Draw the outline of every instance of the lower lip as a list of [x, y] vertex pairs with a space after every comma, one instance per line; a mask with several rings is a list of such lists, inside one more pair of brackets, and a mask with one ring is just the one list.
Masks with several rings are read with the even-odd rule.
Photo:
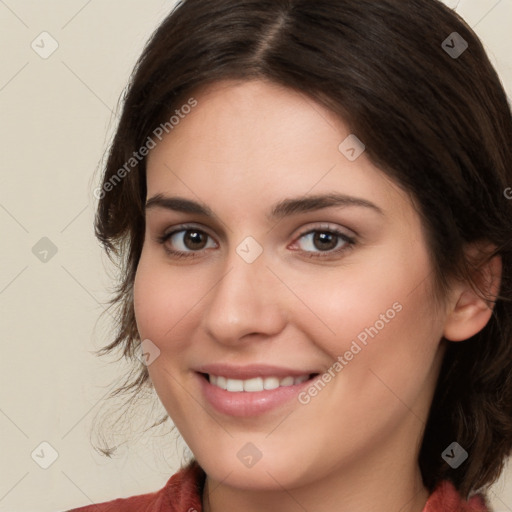
[[279, 387], [273, 390], [266, 390], [258, 392], [230, 392], [212, 384], [202, 375], [198, 373], [197, 375], [200, 381], [201, 388], [206, 399], [217, 411], [230, 416], [242, 417], [246, 417], [259, 415], [276, 408], [288, 402], [297, 397], [301, 390], [311, 384], [311, 380], [295, 385], [289, 386]]

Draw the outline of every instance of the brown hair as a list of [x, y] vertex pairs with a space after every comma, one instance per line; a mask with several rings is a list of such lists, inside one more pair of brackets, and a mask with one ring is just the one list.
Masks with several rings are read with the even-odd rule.
[[[450, 277], [471, 278], [471, 267], [463, 252], [469, 243], [483, 241], [492, 242], [503, 261], [502, 283], [491, 320], [482, 331], [463, 343], [449, 343], [424, 435], [419, 462], [425, 485], [431, 492], [440, 480], [450, 479], [464, 496], [493, 482], [499, 476], [512, 445], [512, 203], [503, 192], [512, 185], [512, 118], [506, 95], [479, 39], [463, 20], [437, 0], [189, 0], [180, 2], [152, 36], [137, 64], [124, 98], [123, 112], [108, 156], [96, 219], [96, 235], [119, 266], [119, 285], [112, 303], [118, 307], [118, 327], [115, 338], [101, 353], [119, 350], [138, 365], [120, 390], [135, 394], [149, 386], [147, 368], [133, 357], [139, 340], [133, 308], [133, 284], [145, 233], [144, 205], [146, 197], [145, 158], [126, 166], [135, 153], [196, 89], [221, 80], [265, 79], [297, 90], [339, 115], [365, 144], [368, 157], [413, 197], [422, 217], [439, 290], [446, 290]], [[442, 458], [441, 453], [455, 440], [469, 453], [469, 459], [455, 471]], [[448, 40], [453, 48], [455, 31], [469, 44], [461, 56], [450, 55], [442, 41]]]

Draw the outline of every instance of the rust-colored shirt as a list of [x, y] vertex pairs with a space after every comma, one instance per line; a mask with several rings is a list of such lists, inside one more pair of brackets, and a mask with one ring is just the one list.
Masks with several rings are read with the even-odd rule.
[[[85, 506], [67, 512], [202, 512], [202, 495], [205, 479], [205, 473], [197, 463], [194, 461], [171, 477], [165, 486], [157, 492], [126, 498], [118, 499], [104, 503]], [[490, 512], [483, 497], [479, 495], [473, 497], [468, 501], [464, 501], [450, 482], [444, 481], [437, 488], [429, 498], [422, 512]]]

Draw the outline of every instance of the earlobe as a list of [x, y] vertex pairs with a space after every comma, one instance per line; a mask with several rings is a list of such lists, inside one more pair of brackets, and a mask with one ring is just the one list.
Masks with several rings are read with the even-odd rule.
[[[452, 299], [449, 305], [450, 308], [446, 318], [443, 336], [450, 341], [462, 341], [470, 338], [482, 330], [490, 320], [496, 299], [499, 293], [502, 273], [502, 261], [501, 256], [497, 255], [477, 266], [473, 276], [475, 288], [468, 282], [458, 283], [453, 290]], [[477, 253], [482, 254], [481, 246]]]

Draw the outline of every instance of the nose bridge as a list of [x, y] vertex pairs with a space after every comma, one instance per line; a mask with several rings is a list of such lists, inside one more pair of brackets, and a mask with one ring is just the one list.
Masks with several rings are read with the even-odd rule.
[[285, 313], [277, 297], [277, 291], [278, 283], [274, 275], [268, 270], [263, 252], [254, 258], [254, 248], [250, 240], [246, 244], [242, 242], [226, 259], [222, 276], [212, 289], [203, 318], [203, 326], [209, 335], [221, 342], [236, 342], [248, 334], [257, 334], [268, 335], [275, 334], [284, 327]]

